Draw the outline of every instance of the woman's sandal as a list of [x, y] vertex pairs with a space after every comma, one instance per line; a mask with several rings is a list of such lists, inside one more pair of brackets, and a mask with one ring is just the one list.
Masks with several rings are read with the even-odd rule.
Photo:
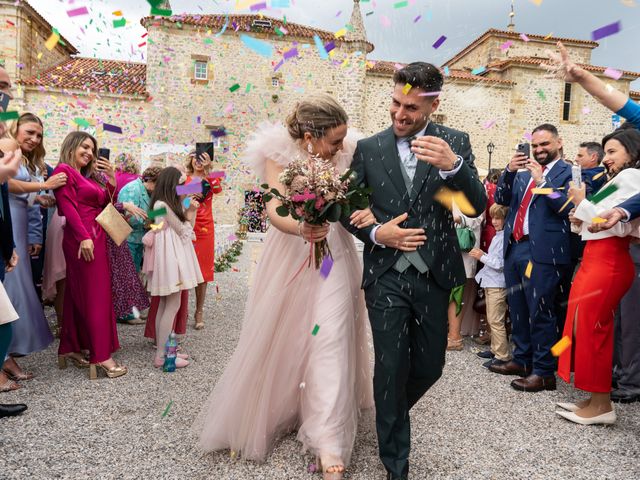
[[10, 380], [17, 381], [25, 381], [30, 380], [34, 378], [34, 374], [31, 372], [27, 372], [15, 373], [11, 372], [7, 369], [3, 369], [4, 372]]
[[17, 390], [23, 387], [11, 379], [8, 380], [8, 381], [1, 385], [0, 386], [0, 392], [7, 392]]
[[202, 319], [203, 312], [201, 311], [196, 311], [194, 315], [195, 322], [195, 326], [193, 327], [197, 330], [200, 330], [204, 328], [205, 325]]
[[315, 466], [314, 471], [318, 472], [322, 472], [323, 476], [323, 480], [342, 480], [344, 475], [345, 469], [344, 465], [338, 464], [329, 466], [325, 469], [323, 466], [319, 457], [316, 457]]
[[463, 340], [462, 338], [458, 340], [453, 340], [450, 338], [448, 338], [447, 348], [445, 348], [449, 351], [459, 351], [463, 350], [464, 346], [463, 345]]

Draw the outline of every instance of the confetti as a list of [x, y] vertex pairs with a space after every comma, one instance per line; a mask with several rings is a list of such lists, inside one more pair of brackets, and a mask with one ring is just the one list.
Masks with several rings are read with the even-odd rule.
[[531, 261], [529, 261], [527, 265], [525, 270], [524, 275], [526, 278], [530, 278], [531, 276], [533, 265]]
[[453, 207], [452, 202], [453, 200], [457, 206], [464, 215], [473, 216], [476, 214], [475, 210], [463, 192], [451, 190], [443, 186], [434, 196], [434, 199], [440, 203], [444, 207], [451, 211]]
[[563, 211], [570, 203], [571, 205], [572, 199], [573, 201], [573, 196], [570, 196], [565, 203], [559, 210], [559, 213]]
[[224, 171], [214, 171], [209, 174], [207, 178], [212, 180], [214, 179], [225, 178], [226, 174]]
[[256, 3], [250, 6], [250, 11], [257, 11], [268, 8], [266, 2], [259, 2], [261, 3]]
[[502, 51], [506, 51], [507, 50], [513, 45], [513, 41], [507, 41], [500, 45], [500, 48]]
[[533, 188], [532, 191], [533, 194], [544, 195], [548, 195], [553, 193], [553, 189], [551, 188]]
[[328, 256], [325, 256], [322, 262], [320, 269], [320, 275], [324, 278], [326, 279], [329, 275], [333, 266], [334, 261], [330, 255], [326, 255]]
[[176, 190], [177, 195], [182, 195], [197, 194], [202, 193], [202, 183], [194, 181], [186, 185], [177, 185]]
[[273, 46], [267, 42], [260, 40], [245, 34], [241, 34], [240, 37], [241, 40], [246, 47], [252, 50], [256, 53], [267, 58], [271, 57], [273, 53]]
[[53, 32], [45, 43], [45, 47], [49, 50], [51, 51], [56, 46], [60, 39], [60, 35], [57, 32]]
[[476, 68], [471, 71], [471, 74], [475, 75], [479, 75], [484, 72], [485, 72], [486, 68], [487, 67], [481, 66]]
[[496, 125], [496, 119], [492, 119], [485, 122], [482, 128], [484, 129], [488, 129]]
[[166, 417], [173, 403], [173, 400], [170, 400], [162, 415], [162, 418]]
[[158, 224], [150, 224], [151, 231], [152, 230], [157, 230], [162, 229], [164, 225], [164, 221], [163, 221]]
[[596, 180], [600, 178], [604, 175], [605, 175], [605, 171], [603, 171], [597, 174], [592, 177], [592, 180]]
[[103, 123], [103, 130], [115, 133], [121, 134], [123, 133], [122, 128], [118, 126], [112, 125], [105, 123]]
[[541, 89], [540, 89], [536, 92], [537, 94], [541, 100], [546, 100], [546, 96], [544, 91]]
[[551, 199], [556, 199], [561, 197], [561, 194], [558, 192], [553, 192], [547, 196]]
[[78, 16], [85, 15], [89, 13], [87, 8], [85, 7], [80, 7], [75, 9], [69, 10], [66, 12], [68, 16], [69, 17], [73, 17]]
[[523, 41], [527, 42], [531, 41], [530, 40], [526, 34], [522, 33], [521, 35], [520, 33], [520, 37]]
[[237, 83], [228, 88], [230, 92], [234, 92], [239, 89], [240, 89], [240, 85]]
[[407, 7], [409, 3], [408, 0], [403, 0], [405, 1], [400, 1], [395, 3], [394, 5], [394, 9], [397, 9]]
[[615, 80], [619, 80], [622, 76], [624, 72], [611, 68], [606, 68], [604, 72], [605, 75]]
[[113, 22], [113, 26], [114, 28], [118, 28], [125, 27], [126, 25], [126, 19], [124, 18], [120, 18], [122, 19], [114, 19]]
[[148, 217], [152, 219], [159, 217], [166, 216], [167, 214], [167, 209], [165, 208], [159, 208], [161, 209], [152, 210], [148, 212]]
[[325, 60], [329, 58], [328, 54], [319, 36], [318, 35], [314, 35], [314, 40], [316, 48], [320, 57]]
[[17, 120], [19, 117], [19, 113], [16, 111], [9, 111], [7, 112], [0, 112], [0, 121]]
[[438, 38], [434, 44], [432, 45], [434, 49], [437, 49], [446, 41], [447, 37], [443, 35], [442, 36]]
[[402, 90], [402, 93], [405, 95], [407, 95], [410, 91], [412, 89], [412, 85], [410, 83], [406, 83]]
[[613, 35], [621, 31], [621, 25], [620, 21], [604, 26], [591, 32], [591, 36], [592, 40], [597, 41], [603, 38]]
[[601, 189], [597, 192], [589, 197], [589, 201], [595, 204], [599, 203], [601, 201], [609, 196], [618, 190], [618, 186], [613, 183]]
[[551, 347], [551, 352], [553, 356], [557, 357], [561, 355], [565, 350], [571, 346], [571, 339], [567, 336], [563, 336], [558, 342]]
[[593, 217], [591, 221], [592, 224], [596, 224], [605, 223], [607, 220], [605, 218], [599, 217]]
[[320, 326], [317, 324], [316, 324], [313, 329], [312, 331], [312, 335], [315, 336], [316, 336], [319, 330]]

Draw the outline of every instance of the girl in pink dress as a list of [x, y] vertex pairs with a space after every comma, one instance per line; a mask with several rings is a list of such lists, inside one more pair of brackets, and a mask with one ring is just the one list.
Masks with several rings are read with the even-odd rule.
[[[183, 175], [175, 167], [167, 167], [158, 175], [150, 203], [153, 210], [166, 209], [166, 215], [156, 218], [156, 224], [143, 238], [145, 253], [142, 270], [147, 274], [147, 288], [151, 295], [160, 296], [156, 326], [156, 352], [154, 363], [155, 367], [161, 367], [164, 362], [165, 345], [172, 330], [173, 324], [181, 303], [181, 292], [196, 287], [203, 279], [192, 242], [194, 235], [193, 226], [195, 222], [196, 213], [199, 203], [190, 198], [185, 212], [182, 200], [175, 191]], [[187, 354], [177, 354], [176, 367], [184, 367], [188, 365]]]
[[[90, 378], [96, 379], [98, 366], [111, 379], [127, 374], [127, 368], [117, 364], [112, 355], [119, 347], [112, 300], [111, 277], [107, 249], [106, 231], [96, 222], [96, 218], [111, 200], [116, 184], [112, 165], [105, 159], [97, 157], [97, 141], [86, 132], [71, 132], [65, 139], [61, 148], [60, 161], [53, 174], [63, 173], [67, 174], [67, 184], [55, 191], [59, 212], [66, 220], [63, 237], [63, 250], [67, 267], [63, 322], [61, 327], [59, 351], [59, 367], [64, 368], [68, 359], [80, 368], [89, 366], [80, 350], [89, 350]], [[104, 185], [98, 172], [102, 172], [109, 181]]]
[[[370, 351], [367, 341], [367, 315], [360, 285], [362, 269], [352, 236], [338, 223], [317, 227], [278, 215], [275, 211], [280, 202], [272, 200], [266, 206], [271, 223], [246, 305], [241, 336], [235, 352], [194, 425], [200, 433], [199, 447], [207, 451], [228, 449], [247, 459], [263, 461], [279, 437], [295, 429], [304, 448], [320, 458], [325, 479], [341, 479], [350, 459], [358, 423], [359, 409], [373, 407]], [[258, 177], [283, 192], [278, 176], [292, 159], [311, 152], [333, 163], [340, 172], [349, 167], [356, 144], [355, 135], [347, 135], [347, 115], [337, 102], [326, 94], [302, 101], [288, 119], [287, 126], [266, 124], [259, 126], [247, 148], [246, 156], [252, 164]], [[327, 238], [334, 260], [333, 268], [325, 280], [315, 268], [306, 268], [312, 242]], [[353, 213], [352, 223], [361, 227], [371, 225], [375, 220], [367, 210]]]

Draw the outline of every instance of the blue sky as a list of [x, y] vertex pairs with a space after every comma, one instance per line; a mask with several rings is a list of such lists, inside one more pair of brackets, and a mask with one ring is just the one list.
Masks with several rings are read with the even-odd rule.
[[[418, 60], [441, 64], [489, 28], [506, 29], [511, 0], [407, 0], [407, 6], [396, 8], [400, 0], [361, 0], [361, 7], [369, 39], [377, 48], [368, 58], [404, 62]], [[600, 41], [600, 45], [593, 53], [593, 64], [640, 72], [640, 57], [637, 53], [637, 47], [640, 43], [640, 0], [515, 0], [516, 15], [515, 20], [517, 32], [585, 39], [590, 39], [592, 30], [620, 20], [622, 24], [621, 32]], [[55, 27], [80, 50], [82, 56], [142, 61], [146, 53], [144, 47], [139, 47], [145, 30], [139, 24], [140, 18], [149, 14], [149, 4], [144, 0], [30, 0], [31, 4]], [[288, 20], [332, 31], [336, 31], [348, 23], [353, 6], [352, 0], [290, 0], [288, 8], [262, 11], [266, 15], [280, 17], [285, 14]], [[249, 10], [235, 10], [237, 0], [171, 0], [174, 13], [245, 13]], [[111, 13], [121, 10], [128, 23], [126, 27], [113, 29], [112, 20], [118, 18]], [[66, 11], [86, 5], [91, 14], [69, 18]], [[447, 36], [447, 40], [437, 51], [430, 46], [442, 35]], [[258, 3], [259, 0], [241, 0], [244, 4]], [[640, 90], [640, 79], [634, 83], [633, 89]]]

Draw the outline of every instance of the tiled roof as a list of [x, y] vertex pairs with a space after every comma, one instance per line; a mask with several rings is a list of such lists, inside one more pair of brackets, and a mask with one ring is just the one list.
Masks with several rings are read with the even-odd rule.
[[[486, 69], [500, 71], [505, 69], [512, 65], [540, 65], [548, 63], [549, 59], [540, 57], [513, 57], [508, 59], [497, 61], [488, 65]], [[585, 64], [577, 64], [581, 67], [588, 71], [599, 73], [604, 73], [607, 67], [597, 66]], [[624, 75], [636, 78], [640, 78], [640, 73], [631, 71], [621, 70]]]
[[[449, 75], [444, 79], [465, 80], [490, 84], [512, 85], [514, 82], [499, 79], [491, 78], [473, 74], [464, 70], [454, 69], [449, 69]], [[367, 67], [367, 72], [388, 75], [392, 75], [397, 70], [405, 66], [404, 64], [386, 61], [371, 61], [372, 65]]]
[[640, 100], [640, 91], [630, 91], [629, 93], [630, 97], [634, 100]]
[[[335, 38], [334, 32], [313, 28], [294, 23], [286, 22], [280, 19], [252, 14], [236, 14], [228, 16], [228, 24], [226, 32], [237, 30], [237, 31], [276, 34], [275, 28], [277, 27], [280, 31], [287, 31], [289, 35], [294, 37], [311, 38], [317, 35], [324, 41], [345, 42], [349, 43], [350, 41], [343, 38], [339, 39]], [[217, 32], [221, 31], [227, 21], [227, 16], [223, 15], [198, 15], [184, 14], [182, 15], [175, 15], [168, 17], [145, 17], [141, 19], [141, 24], [146, 28], [150, 25], [158, 23], [160, 25], [164, 22], [184, 24], [207, 28]], [[254, 20], [271, 22], [271, 27], [252, 27]], [[369, 44], [372, 50], [374, 45]]]
[[31, 86], [75, 90], [82, 90], [94, 92], [108, 92], [113, 94], [136, 95], [146, 96], [146, 64], [121, 61], [93, 59], [89, 58], [73, 58], [62, 62], [38, 74], [20, 82], [24, 85]]
[[[449, 60], [442, 65], [446, 66], [454, 62], [463, 57], [489, 36], [498, 36], [506, 38], [520, 39], [521, 33], [507, 31], [496, 29], [489, 29], [473, 41], [466, 47]], [[551, 44], [556, 44], [559, 40], [568, 45], [578, 45], [587, 46], [591, 48], [595, 48], [599, 45], [596, 41], [556, 37], [553, 36], [549, 37], [541, 35], [531, 34], [526, 34], [529, 39], [542, 40]]]
[[[28, 1], [23, 1], [19, 6], [26, 9], [29, 17], [33, 17], [39, 22], [51, 33], [52, 29], [51, 24], [44, 19], [34, 7], [30, 5]], [[60, 39], [64, 42], [64, 45], [60, 45], [67, 50], [71, 55], [78, 54], [79, 52], [64, 36], [60, 35]]]

